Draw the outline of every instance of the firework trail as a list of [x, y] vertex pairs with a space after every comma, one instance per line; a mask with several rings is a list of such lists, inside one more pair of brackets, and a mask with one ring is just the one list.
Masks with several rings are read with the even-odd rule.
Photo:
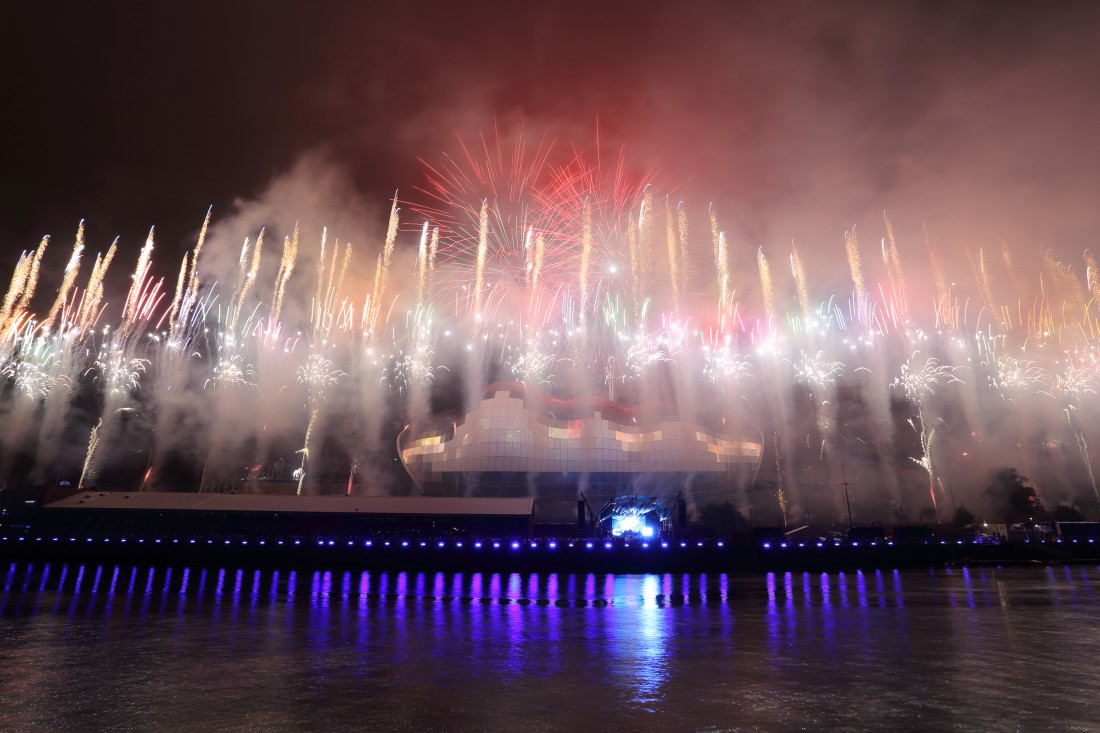
[[488, 248], [488, 200], [483, 200], [479, 220], [477, 258], [474, 292], [474, 313], [476, 317], [480, 317], [482, 313], [482, 300], [484, 289], [484, 273]]
[[417, 263], [417, 301], [418, 307], [424, 303], [427, 266], [428, 231], [429, 223], [425, 220], [420, 239], [416, 263]]
[[669, 274], [672, 285], [673, 305], [673, 311], [678, 314], [681, 312], [681, 293], [682, 289], [680, 260], [681, 254], [678, 240], [679, 226], [667, 197], [666, 200], [666, 233]]
[[84, 239], [84, 223], [82, 219], [78, 226], [74, 247], [68, 263], [65, 269], [63, 279], [56, 296], [55, 300], [41, 326], [43, 330], [49, 330], [57, 317], [68, 301], [69, 294], [79, 273], [81, 258], [85, 246]]
[[292, 274], [293, 274], [299, 247], [299, 229], [296, 222], [293, 233], [288, 237], [284, 238], [283, 250], [278, 271], [276, 275], [273, 296], [271, 316], [273, 321], [279, 321], [285, 297], [286, 288]]
[[883, 242], [883, 260], [885, 264], [893, 298], [899, 317], [903, 320], [908, 314], [908, 296], [903, 275], [898, 247], [891, 222], [884, 211], [883, 217], [886, 236]]
[[757, 252], [757, 260], [760, 280], [762, 289], [764, 312], [770, 325], [773, 322], [776, 316], [774, 287], [768, 262], [761, 245]]
[[580, 288], [580, 323], [582, 330], [582, 339], [586, 338], [583, 333], [589, 301], [589, 269], [592, 253], [592, 214], [590, 205], [586, 200], [584, 208], [582, 227], [582, 249], [579, 274]]

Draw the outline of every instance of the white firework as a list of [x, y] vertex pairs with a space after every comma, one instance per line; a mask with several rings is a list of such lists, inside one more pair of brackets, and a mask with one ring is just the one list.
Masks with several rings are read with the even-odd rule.
[[315, 399], [322, 399], [328, 389], [337, 385], [347, 374], [334, 366], [332, 361], [319, 354], [311, 354], [304, 365], [300, 366], [297, 371], [297, 381], [301, 384], [306, 385]]
[[214, 389], [243, 388], [256, 388], [255, 380], [256, 374], [251, 364], [245, 364], [241, 355], [235, 355], [218, 363], [213, 370], [213, 377], [205, 381], [204, 388], [212, 385]]
[[819, 351], [815, 355], [811, 356], [803, 352], [799, 362], [790, 362], [796, 381], [816, 390], [824, 392], [835, 388], [839, 379], [843, 377], [845, 372], [845, 365], [839, 361], [831, 361], [824, 357], [824, 352]]

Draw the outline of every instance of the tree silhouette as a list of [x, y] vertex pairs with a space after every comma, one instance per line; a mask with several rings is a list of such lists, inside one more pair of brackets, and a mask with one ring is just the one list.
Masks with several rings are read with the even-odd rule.
[[952, 519], [952, 524], [959, 526], [964, 526], [977, 523], [979, 521], [977, 516], [969, 508], [964, 505], [960, 504], [954, 511]]
[[1010, 467], [1003, 467], [990, 470], [989, 483], [985, 491], [993, 503], [996, 514], [1000, 516], [1005, 523], [1020, 523], [1048, 518], [1048, 516], [1034, 488], [1028, 484], [1028, 478], [1020, 474], [1017, 469]]

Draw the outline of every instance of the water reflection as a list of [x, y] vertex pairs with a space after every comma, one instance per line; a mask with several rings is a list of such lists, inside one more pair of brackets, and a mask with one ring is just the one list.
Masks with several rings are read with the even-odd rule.
[[[231, 617], [248, 609], [284, 604], [309, 606], [321, 617], [346, 605], [370, 610], [378, 607], [434, 609], [439, 606], [515, 605], [519, 607], [657, 609], [734, 606], [758, 600], [769, 615], [795, 618], [809, 608], [823, 613], [847, 610], [901, 609], [914, 600], [927, 603], [927, 597], [907, 599], [906, 584], [920, 580], [921, 574], [886, 571], [823, 573], [769, 573], [763, 576], [695, 575], [601, 575], [486, 573], [312, 571], [305, 573], [290, 571], [225, 568], [148, 568], [85, 564], [16, 564], [0, 569], [0, 609], [7, 611], [28, 598], [47, 595], [51, 612], [84, 613], [97, 598], [105, 604], [122, 603], [129, 612], [156, 614], [197, 605], [219, 607]], [[1025, 602], [1032, 594], [1040, 594], [1046, 604], [1074, 606], [1096, 599], [1095, 567], [1044, 568], [1040, 581], [1010, 597], [1002, 583], [1004, 571], [982, 568], [963, 568], [929, 572], [922, 584], [941, 606], [972, 609]]]
[[[747, 721], [767, 700], [784, 699], [794, 710], [806, 703], [789, 691], [828, 679], [832, 697], [818, 699], [809, 722], [844, 722], [840, 701], [884, 700], [899, 717], [913, 708], [902, 694], [911, 679], [922, 679], [948, 700], [955, 690], [981, 690], [984, 697], [1007, 705], [1040, 693], [1013, 689], [1013, 680], [988, 669], [1013, 669], [1014, 660], [1044, 657], [1045, 649], [1073, 647], [1083, 660], [1100, 653], [1096, 587], [1100, 571], [1091, 566], [1026, 569], [962, 568], [924, 572], [770, 573], [764, 576], [698, 575], [629, 575], [256, 570], [237, 568], [163, 568], [86, 564], [8, 564], [0, 568], [0, 646], [7, 652], [0, 683], [18, 684], [17, 671], [31, 667], [57, 680], [29, 696], [80, 687], [86, 677], [102, 681], [96, 691], [198, 685], [211, 679], [230, 680], [236, 705], [254, 698], [278, 710], [283, 692], [309, 679], [313, 696], [329, 705], [344, 705], [349, 680], [359, 680], [379, 695], [426, 709], [438, 704], [439, 690], [462, 701], [468, 725], [424, 724], [428, 728], [496, 728], [504, 724], [470, 712], [503, 689], [528, 708], [559, 716], [579, 703], [647, 714], [674, 709], [677, 700], [716, 706], [734, 704]], [[1095, 689], [1100, 682], [1080, 665], [1037, 665], [1040, 677], [1052, 666], [1052, 691]], [[170, 668], [148, 670], [150, 648], [174, 661]], [[944, 713], [943, 728], [969, 720]], [[585, 727], [585, 721], [556, 718], [562, 726]]]

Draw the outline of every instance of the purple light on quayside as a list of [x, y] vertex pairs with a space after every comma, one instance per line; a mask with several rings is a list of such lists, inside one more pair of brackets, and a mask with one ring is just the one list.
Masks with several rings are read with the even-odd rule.
[[592, 549], [594, 545], [593, 544], [592, 542], [587, 542], [586, 544], [586, 548], [588, 549]]
[[402, 547], [408, 547], [408, 542], [406, 541], [402, 541], [401, 544]]
[[482, 547], [482, 543], [479, 541], [477, 542], [475, 542], [475, 547], [476, 549], [480, 549]]
[[549, 543], [549, 548], [551, 549], [555, 549], [557, 548], [557, 544], [554, 540]]
[[512, 542], [510, 547], [514, 550], [519, 549], [519, 545], [520, 546], [518, 542]]
[[610, 542], [606, 542], [604, 545], [605, 549], [610, 549], [612, 548], [612, 544]]
[[439, 548], [443, 548], [444, 546], [444, 542], [441, 541], [437, 543]]
[[770, 543], [766, 542], [764, 543], [763, 544], [763, 548], [766, 549], [770, 549], [771, 547]]
[[498, 542], [493, 542], [493, 548], [495, 549], [499, 549], [500, 547], [500, 543]]
[[461, 541], [457, 541], [459, 542], [456, 542], [456, 547], [461, 548], [463, 547], [463, 543]]

